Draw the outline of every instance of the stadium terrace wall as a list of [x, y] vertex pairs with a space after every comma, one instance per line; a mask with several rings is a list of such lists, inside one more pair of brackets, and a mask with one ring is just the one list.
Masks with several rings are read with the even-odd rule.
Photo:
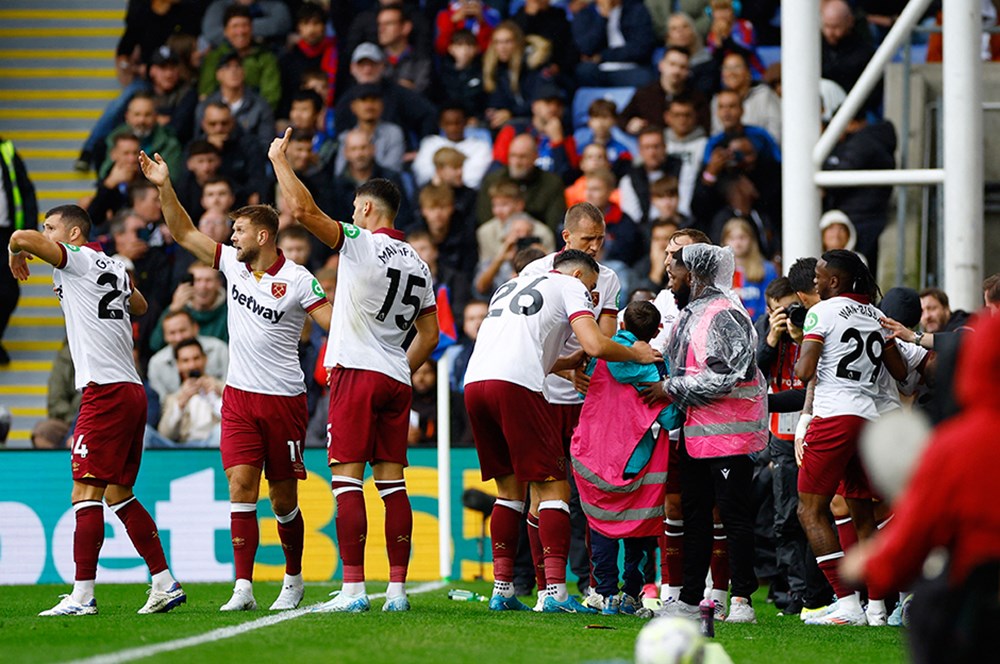
[[[227, 484], [217, 450], [146, 451], [135, 492], [157, 522], [168, 561], [175, 576], [183, 582], [231, 581], [234, 573], [229, 531], [230, 515]], [[7, 451], [2, 457], [4, 479], [0, 486], [0, 584], [72, 583], [74, 573], [72, 550], [74, 518], [70, 503], [71, 480], [68, 451]], [[305, 450], [308, 479], [300, 484], [300, 505], [306, 526], [303, 572], [306, 581], [320, 582], [341, 579], [334, 519], [335, 507], [330, 489], [325, 450]], [[409, 450], [410, 465], [406, 473], [409, 496], [414, 510], [413, 550], [409, 578], [414, 581], [439, 579], [436, 450]], [[123, 524], [105, 507], [106, 538], [100, 557], [98, 583], [147, 583], [148, 571], [128, 539]], [[467, 509], [454, 509], [451, 527], [453, 547], [452, 578], [472, 579], [479, 571], [477, 544], [482, 522], [481, 514]], [[388, 580], [383, 530], [384, 511], [370, 474], [364, 484], [369, 530], [365, 557], [368, 579]], [[261, 537], [254, 574], [257, 580], [281, 581], [285, 565], [265, 487], [258, 508]], [[459, 507], [464, 489], [477, 488], [494, 494], [493, 487], [481, 482], [475, 450], [452, 450], [451, 482], [452, 504]], [[487, 559], [486, 578], [491, 580], [491, 567]]]

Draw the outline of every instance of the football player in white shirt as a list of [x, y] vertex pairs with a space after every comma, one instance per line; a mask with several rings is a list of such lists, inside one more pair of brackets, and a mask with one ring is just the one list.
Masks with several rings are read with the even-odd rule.
[[[411, 374], [424, 363], [437, 344], [439, 332], [433, 281], [428, 267], [393, 226], [401, 198], [400, 190], [386, 179], [371, 179], [356, 189], [352, 224], [335, 221], [319, 209], [308, 190], [295, 175], [285, 156], [290, 130], [272, 142], [268, 153], [281, 188], [283, 201], [293, 216], [319, 239], [340, 252], [333, 320], [325, 360], [331, 379], [327, 448], [337, 509], [337, 531], [344, 581], [341, 593], [319, 610], [357, 613], [371, 608], [364, 582], [364, 552], [368, 521], [362, 488], [365, 464], [371, 464], [376, 487], [385, 505], [385, 530], [390, 579], [383, 611], [405, 611], [411, 608], [404, 589], [411, 548], [412, 513], [404, 481], [410, 406], [412, 401]], [[406, 351], [405, 340], [414, 329], [416, 333]]]
[[813, 614], [806, 622], [810, 624], [837, 625], [867, 625], [868, 619], [852, 589], [839, 580], [838, 566], [844, 554], [829, 520], [829, 504], [842, 480], [846, 501], [859, 539], [866, 540], [875, 532], [874, 511], [867, 479], [858, 454], [858, 439], [865, 423], [878, 417], [876, 402], [879, 377], [884, 367], [897, 380], [904, 380], [907, 367], [894, 342], [880, 324], [883, 314], [870, 303], [878, 296], [878, 287], [866, 265], [853, 252], [837, 250], [824, 253], [817, 263], [815, 283], [821, 301], [810, 309], [803, 328], [804, 336], [800, 357], [796, 365], [796, 375], [804, 384], [816, 377], [812, 414], [805, 437], [798, 482], [799, 496], [798, 514], [820, 568], [839, 598], [826, 615]]
[[35, 256], [54, 266], [53, 280], [65, 317], [77, 384], [83, 395], [73, 437], [71, 455], [73, 483], [71, 498], [76, 521], [73, 543], [76, 570], [73, 591], [41, 616], [86, 615], [98, 613], [94, 590], [99, 552], [105, 538], [102, 498], [125, 525], [127, 533], [152, 573], [152, 588], [140, 614], [166, 612], [186, 601], [185, 593], [169, 572], [155, 523], [133, 493], [142, 453], [147, 407], [145, 391], [134, 365], [131, 315], [143, 315], [148, 307], [141, 293], [135, 289], [123, 263], [104, 254], [99, 245], [86, 244], [92, 225], [87, 212], [74, 204], [54, 208], [46, 214], [42, 233], [32, 230], [15, 230], [9, 243], [11, 273], [20, 280], [28, 279], [27, 256]]
[[252, 592], [252, 572], [260, 534], [256, 511], [262, 470], [266, 473], [270, 499], [286, 563], [282, 590], [270, 610], [295, 609], [304, 593], [301, 568], [304, 526], [297, 499], [297, 481], [307, 477], [302, 455], [308, 416], [304, 378], [298, 359], [298, 342], [307, 315], [325, 330], [330, 326], [331, 307], [317, 280], [306, 269], [285, 258], [276, 247], [278, 216], [271, 206], [248, 206], [233, 212], [232, 247], [223, 246], [196, 229], [172, 187], [167, 165], [157, 153], [153, 160], [142, 151], [139, 162], [147, 179], [158, 187], [165, 220], [174, 239], [198, 259], [226, 275], [230, 360], [222, 406], [221, 456], [230, 488], [231, 528], [236, 580], [232, 598], [219, 609], [223, 611], [255, 610], [257, 605]]
[[[581, 251], [568, 249], [555, 257], [552, 270], [538, 275], [522, 275], [501, 286], [493, 296], [466, 371], [465, 397], [484, 480], [495, 479], [499, 496], [491, 517], [495, 584], [490, 610], [529, 610], [513, 594], [513, 566], [526, 489], [530, 485], [533, 500], [537, 500], [538, 529], [545, 562], [546, 587], [540, 590], [543, 612], [595, 612], [568, 595], [564, 581], [570, 536], [569, 497], [565, 453], [558, 426], [542, 394], [544, 378], [551, 371], [579, 364], [582, 353], [612, 361], [654, 362], [660, 356], [643, 342], [628, 349], [606, 338], [596, 323], [591, 292], [597, 287], [599, 267], [592, 257]], [[559, 356], [571, 334], [577, 337], [582, 350], [560, 361]]]
[[[583, 401], [576, 385], [585, 393], [589, 378], [582, 370], [568, 369], [557, 374], [550, 374], [545, 377], [543, 393], [557, 423], [567, 456], [574, 431], [578, 423]], [[584, 202], [570, 206], [565, 215], [562, 236], [566, 249], [582, 251], [596, 260], [602, 249], [606, 234], [606, 226], [603, 214], [592, 204]], [[616, 273], [606, 266], [598, 264], [600, 269], [595, 294], [597, 299], [593, 306], [601, 333], [610, 338], [616, 333], [621, 285]], [[571, 498], [570, 503], [573, 534], [571, 560], [576, 561], [582, 559], [586, 570], [589, 562], [586, 546], [587, 521], [580, 506], [578, 494], [571, 480]], [[540, 600], [539, 604], [544, 603], [544, 570], [537, 522], [538, 506], [537, 496], [532, 495], [528, 518], [528, 534], [533, 555]], [[557, 251], [534, 261], [521, 270], [521, 275], [540, 275], [552, 271]], [[580, 343], [571, 335], [560, 355], [568, 356], [580, 349]], [[577, 569], [577, 564], [573, 565], [574, 572], [580, 575], [582, 570]]]

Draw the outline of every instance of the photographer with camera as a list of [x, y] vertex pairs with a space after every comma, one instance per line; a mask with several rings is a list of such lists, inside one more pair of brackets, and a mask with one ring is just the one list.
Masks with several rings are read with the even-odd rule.
[[778, 572], [786, 578], [789, 589], [789, 604], [781, 609], [785, 615], [798, 615], [804, 607], [814, 608], [826, 604], [830, 591], [808, 548], [808, 542], [797, 517], [798, 497], [797, 485], [798, 469], [794, 454], [794, 439], [796, 426], [805, 398], [805, 387], [795, 375], [794, 367], [799, 355], [807, 309], [800, 299], [789, 277], [778, 277], [765, 288], [768, 315], [759, 317], [756, 324], [759, 341], [757, 351], [758, 367], [768, 381], [769, 442], [774, 502], [774, 529]]

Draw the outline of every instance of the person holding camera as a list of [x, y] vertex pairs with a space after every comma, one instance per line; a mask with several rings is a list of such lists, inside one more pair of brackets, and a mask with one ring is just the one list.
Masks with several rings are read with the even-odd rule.
[[172, 441], [193, 446], [218, 447], [221, 430], [223, 381], [206, 374], [207, 356], [200, 343], [195, 337], [179, 341], [174, 349], [174, 353], [181, 384], [178, 390], [167, 395], [164, 401], [163, 412], [158, 428], [159, 433]]
[[797, 421], [805, 400], [805, 387], [795, 375], [794, 366], [798, 358], [803, 335], [802, 329], [807, 312], [788, 277], [778, 277], [765, 288], [767, 315], [760, 317], [756, 324], [758, 334], [757, 363], [768, 383], [769, 441], [774, 501], [774, 527], [778, 573], [786, 578], [789, 589], [789, 604], [781, 609], [784, 615], [798, 615], [804, 607], [815, 608], [826, 604], [830, 591], [808, 549], [808, 542], [797, 518], [798, 496], [797, 488], [798, 470], [794, 454], [794, 438]]

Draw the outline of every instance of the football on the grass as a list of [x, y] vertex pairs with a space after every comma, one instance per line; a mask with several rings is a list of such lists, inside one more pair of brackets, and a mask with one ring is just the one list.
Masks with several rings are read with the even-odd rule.
[[652, 620], [638, 633], [635, 650], [635, 664], [687, 664], [693, 661], [704, 644], [696, 622], [676, 617], [663, 617]]

